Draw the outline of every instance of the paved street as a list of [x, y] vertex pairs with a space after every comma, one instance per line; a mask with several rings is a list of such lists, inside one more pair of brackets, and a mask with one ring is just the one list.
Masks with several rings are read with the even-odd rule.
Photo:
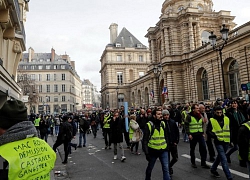
[[[59, 153], [57, 153], [57, 161], [55, 166], [54, 171], [66, 171], [67, 175], [63, 176], [63, 175], [52, 177], [51, 179], [63, 179], [78, 180], [82, 179], [105, 180], [117, 179], [122, 180], [143, 180], [147, 163], [144, 155], [141, 151], [141, 143], [139, 148], [142, 155], [138, 156], [129, 153], [129, 150], [125, 149], [125, 155], [128, 159], [123, 163], [119, 160], [113, 160], [113, 148], [110, 150], [104, 150], [104, 142], [100, 129], [96, 139], [94, 139], [92, 134], [87, 136], [87, 147], [83, 148], [79, 148], [75, 151], [72, 147], [72, 153], [69, 157], [69, 162], [66, 166], [61, 164], [62, 160], [61, 160], [59, 155], [63, 156], [63, 146], [59, 146]], [[216, 178], [210, 176], [209, 170], [200, 167], [199, 159], [197, 159], [197, 164], [198, 168], [194, 170], [191, 166], [189, 156], [189, 144], [185, 143], [181, 140], [178, 147], [179, 153], [179, 160], [174, 167], [174, 171], [173, 180], [186, 180], [190, 178], [192, 180], [212, 180]], [[247, 169], [238, 166], [237, 154], [235, 153], [232, 158], [232, 163], [230, 166], [231, 171], [233, 174], [234, 180], [247, 180]], [[162, 179], [162, 173], [160, 163], [161, 162], [157, 161], [152, 174], [152, 180], [158, 180]], [[219, 169], [218, 171], [221, 177], [220, 179], [222, 180], [226, 179], [222, 169]], [[52, 143], [51, 138], [54, 142], [57, 137], [49, 137], [50, 143]], [[198, 151], [198, 145], [196, 151], [197, 158], [200, 158]], [[209, 161], [207, 165], [211, 165]], [[119, 156], [119, 150], [118, 153]]]

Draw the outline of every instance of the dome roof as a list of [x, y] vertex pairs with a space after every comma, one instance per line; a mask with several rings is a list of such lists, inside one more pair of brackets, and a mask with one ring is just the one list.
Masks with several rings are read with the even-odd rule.
[[198, 8], [199, 11], [209, 11], [211, 12], [213, 8], [213, 4], [212, 0], [165, 0], [165, 1], [162, 6], [162, 14], [175, 13], [177, 13], [183, 9], [186, 9], [188, 7]]

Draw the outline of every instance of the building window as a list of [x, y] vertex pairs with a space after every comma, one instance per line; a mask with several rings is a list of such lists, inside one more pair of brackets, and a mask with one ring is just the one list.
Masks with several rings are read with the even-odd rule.
[[177, 12], [179, 12], [183, 10], [184, 8], [184, 6], [181, 6], [179, 7]]
[[54, 75], [54, 81], [58, 80], [57, 79], [57, 77], [55, 73]]
[[43, 92], [42, 91], [42, 85], [39, 85], [39, 93]]
[[139, 72], [139, 78], [143, 76], [144, 76], [144, 72]]
[[54, 92], [58, 92], [58, 85], [54, 85]]
[[116, 43], [116, 47], [121, 47], [121, 44], [120, 43]]
[[61, 65], [61, 69], [65, 69], [65, 65]]
[[58, 69], [57, 65], [54, 65], [54, 69]]
[[32, 71], [33, 70], [35, 69], [35, 66], [34, 65], [30, 66]]
[[54, 97], [54, 102], [58, 102], [58, 97]]
[[66, 100], [65, 96], [62, 96], [62, 102], [65, 102], [65, 98]]
[[49, 81], [50, 81], [50, 74], [46, 74], [46, 80]]
[[42, 81], [42, 75], [40, 73], [38, 76], [38, 81]]
[[42, 70], [43, 68], [42, 64], [41, 66], [40, 64], [38, 67], [39, 70]]
[[62, 80], [65, 80], [65, 74], [62, 74]]
[[199, 4], [197, 7], [199, 11], [203, 11], [203, 6]]
[[65, 92], [66, 89], [64, 83], [62, 86], [62, 92]]
[[123, 73], [121, 72], [117, 72], [117, 81], [118, 85], [122, 85], [123, 83]]
[[143, 55], [139, 55], [139, 62], [143, 62]]
[[50, 85], [46, 85], [46, 92], [50, 92]]
[[30, 79], [34, 81], [35, 79], [35, 74], [31, 74], [30, 77]]
[[25, 66], [23, 66], [23, 69], [26, 70], [28, 68]]
[[137, 44], [137, 48], [142, 48], [142, 44]]
[[46, 69], [50, 69], [50, 65], [46, 65]]
[[117, 55], [117, 62], [121, 62], [122, 60], [122, 55]]
[[239, 68], [238, 64], [236, 60], [234, 60], [230, 63], [229, 67], [229, 71], [228, 73], [229, 77], [229, 81], [230, 85], [229, 84], [230, 90], [230, 94], [232, 98], [233, 98], [237, 97], [242, 96], [240, 83]]
[[39, 59], [40, 62], [44, 61], [42, 60], [44, 59]]
[[208, 81], [208, 77], [207, 72], [205, 69], [202, 74], [202, 79], [201, 77], [202, 84], [202, 88], [203, 100], [208, 100], [209, 98], [209, 94]]

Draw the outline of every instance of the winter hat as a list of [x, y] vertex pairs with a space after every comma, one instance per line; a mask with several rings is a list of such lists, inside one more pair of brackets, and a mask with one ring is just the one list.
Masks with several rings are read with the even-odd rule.
[[163, 110], [162, 113], [163, 117], [165, 115], [169, 115], [170, 114], [168, 110]]
[[16, 124], [23, 121], [27, 121], [27, 109], [22, 101], [17, 100], [13, 99], [5, 102], [3, 106], [1, 107], [0, 112], [0, 128], [7, 129]]

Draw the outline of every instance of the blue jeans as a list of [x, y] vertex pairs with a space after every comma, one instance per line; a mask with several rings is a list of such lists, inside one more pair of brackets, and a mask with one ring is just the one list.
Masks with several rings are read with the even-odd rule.
[[190, 149], [191, 163], [194, 164], [195, 164], [195, 148], [197, 144], [198, 142], [199, 144], [199, 151], [201, 158], [201, 165], [205, 165], [206, 164], [206, 160], [207, 154], [206, 146], [205, 142], [204, 137], [203, 135], [194, 135], [192, 140], [188, 141], [190, 142]]
[[229, 146], [226, 142], [225, 144], [219, 145], [215, 145], [215, 147], [217, 151], [218, 154], [212, 166], [211, 165], [211, 170], [214, 171], [216, 171], [219, 164], [220, 162], [227, 179], [233, 178], [232, 177], [232, 176], [228, 166], [226, 155], [226, 151], [228, 150], [228, 146]]
[[59, 126], [57, 124], [55, 127], [55, 135], [58, 135], [59, 133]]
[[150, 153], [150, 162], [149, 160], [148, 165], [146, 171], [146, 176], [145, 180], [151, 180], [151, 173], [154, 167], [155, 163], [158, 157], [160, 161], [162, 166], [163, 176], [163, 180], [171, 180], [169, 172], [169, 160], [168, 151], [162, 151], [164, 152], [160, 152], [156, 154]]
[[231, 155], [232, 154], [236, 151], [238, 150], [238, 144], [233, 144], [233, 147], [231, 149], [230, 148], [226, 154], [229, 158]]
[[250, 180], [250, 161], [247, 161], [248, 172], [249, 176], [249, 180]]
[[83, 145], [86, 145], [86, 133], [84, 132], [80, 132], [79, 137], [79, 146], [82, 146], [82, 137], [83, 139]]

